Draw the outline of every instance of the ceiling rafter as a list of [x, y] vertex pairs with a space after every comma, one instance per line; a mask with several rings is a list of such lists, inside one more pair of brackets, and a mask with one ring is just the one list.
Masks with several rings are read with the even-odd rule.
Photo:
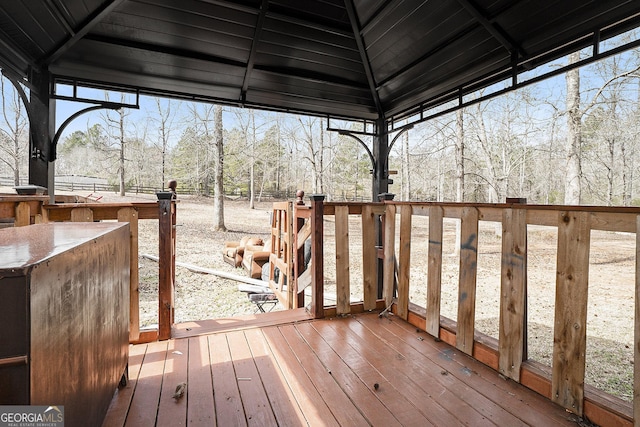
[[62, 4], [58, 3], [54, 3], [53, 0], [46, 0], [46, 6], [49, 11], [53, 14], [55, 18], [65, 29], [69, 34], [74, 35], [75, 31], [70, 24], [63, 14], [61, 7], [66, 10]]
[[[127, 0], [107, 0], [102, 6], [89, 16], [87, 20], [81, 24], [80, 28], [76, 29], [74, 33], [65, 41], [42, 59], [40, 63], [45, 64], [49, 64], [53, 62], [61, 56], [86, 35], [106, 16], [114, 9]], [[62, 16], [59, 17], [64, 20]]]
[[345, 6], [353, 31], [353, 34], [359, 51], [371, 94], [373, 100], [377, 111], [381, 118], [385, 118], [384, 110], [377, 90], [377, 86], [375, 80], [361, 34], [360, 27], [354, 5], [352, 0], [344, 0]]
[[269, 0], [262, 0], [258, 16], [250, 51], [243, 80], [241, 92], [241, 101], [246, 101], [246, 95], [249, 83], [255, 62], [255, 58], [257, 50], [257, 46], [261, 39], [261, 36], [268, 8]]
[[457, 0], [483, 27], [511, 53], [516, 52], [518, 56], [522, 57], [526, 56], [526, 52], [500, 27], [492, 22], [486, 17], [486, 13], [482, 10], [471, 0]]

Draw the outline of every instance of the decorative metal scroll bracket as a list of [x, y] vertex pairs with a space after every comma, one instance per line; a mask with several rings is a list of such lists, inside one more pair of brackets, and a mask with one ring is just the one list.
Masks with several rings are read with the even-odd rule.
[[137, 106], [133, 106], [129, 104], [125, 104], [112, 102], [101, 102], [97, 105], [85, 108], [73, 114], [65, 120], [56, 132], [50, 146], [50, 156], [49, 161], [52, 162], [56, 160], [57, 156], [57, 144], [65, 128], [75, 119], [81, 115], [89, 112], [101, 109], [106, 109], [117, 110], [121, 108], [140, 108]]

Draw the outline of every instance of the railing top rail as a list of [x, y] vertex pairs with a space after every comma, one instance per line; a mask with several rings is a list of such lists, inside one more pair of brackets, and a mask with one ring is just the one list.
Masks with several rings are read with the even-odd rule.
[[155, 201], [151, 201], [147, 202], [139, 201], [141, 202], [122, 202], [104, 203], [100, 202], [90, 203], [66, 203], [46, 204], [44, 208], [51, 210], [59, 210], [72, 209], [78, 207], [94, 209], [110, 209], [115, 207], [119, 208], [126, 207], [142, 208], [151, 207], [157, 208], [159, 202]]
[[[473, 207], [477, 208], [518, 209], [553, 211], [596, 212], [627, 213], [640, 214], [640, 206], [608, 206], [586, 205], [543, 205], [520, 203], [478, 203], [456, 202], [403, 202], [390, 200], [384, 202], [385, 204], [423, 206], [460, 207]], [[373, 205], [377, 205], [381, 203], [368, 203]], [[340, 205], [339, 202], [334, 204]]]
[[511, 203], [480, 203], [458, 202], [426, 202], [404, 201], [385, 201], [383, 202], [324, 202], [324, 207], [339, 206], [379, 206], [387, 204], [402, 205], [408, 205], [422, 207], [434, 206], [460, 208], [467, 207], [505, 209], [511, 208], [516, 209], [558, 211], [580, 211], [614, 213], [623, 213], [640, 214], [640, 206], [609, 206], [587, 205], [551, 205], [533, 204]]
[[158, 204], [157, 200], [147, 202], [106, 203], [67, 203], [48, 205], [42, 207], [47, 211], [49, 220], [54, 221], [65, 221], [70, 220], [71, 211], [76, 208], [91, 209], [94, 213], [94, 220], [117, 219], [118, 210], [125, 208], [134, 208], [138, 213], [138, 219], [159, 219]]

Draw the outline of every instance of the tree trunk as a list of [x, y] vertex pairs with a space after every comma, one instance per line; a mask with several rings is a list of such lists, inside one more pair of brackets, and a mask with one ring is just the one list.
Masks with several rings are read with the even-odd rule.
[[[456, 112], [456, 129], [455, 150], [456, 172], [455, 180], [456, 188], [456, 202], [464, 202], [464, 152], [465, 148], [464, 139], [464, 116], [463, 109], [458, 109]], [[454, 246], [453, 255], [459, 256], [461, 236], [461, 224], [460, 220], [456, 220], [456, 243]]]
[[[581, 190], [581, 179], [582, 175], [581, 166], [581, 113], [579, 109], [580, 105], [580, 76], [578, 68], [566, 72], [567, 94], [567, 139], [565, 148], [566, 154], [566, 163], [565, 194], [564, 203], [568, 205], [573, 204], [575, 205], [580, 204]], [[569, 65], [579, 61], [580, 57], [579, 53], [574, 53], [569, 56]]]
[[224, 192], [223, 173], [224, 155], [222, 109], [221, 105], [216, 105], [214, 111], [215, 142], [214, 145], [214, 183], [213, 226], [214, 230], [219, 231], [226, 231], [224, 220]]
[[255, 167], [255, 146], [256, 134], [255, 117], [254, 110], [250, 110], [251, 123], [252, 129], [251, 135], [250, 162], [250, 173], [249, 180], [250, 178], [249, 187], [249, 208], [254, 210], [255, 206]]
[[464, 164], [464, 152], [465, 148], [464, 139], [464, 123], [463, 110], [459, 108], [456, 113], [456, 136], [455, 145], [456, 167], [456, 176], [455, 180], [456, 184], [456, 202], [464, 202], [464, 175], [465, 171]]
[[119, 193], [120, 197], [125, 197], [125, 146], [124, 123], [124, 119], [125, 115], [124, 113], [124, 109], [119, 109], [120, 117], [119, 123], [120, 141], [120, 147], [119, 170], [119, 178], [120, 184]]

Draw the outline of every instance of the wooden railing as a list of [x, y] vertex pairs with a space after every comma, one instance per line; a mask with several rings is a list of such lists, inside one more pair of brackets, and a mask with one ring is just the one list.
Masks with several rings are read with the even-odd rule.
[[[130, 223], [130, 326], [130, 342], [139, 342], [170, 338], [174, 317], [175, 251], [175, 227], [176, 215], [175, 202], [168, 199], [154, 202], [114, 203], [68, 203], [72, 199], [55, 197], [62, 203], [48, 204], [49, 196], [26, 196], [0, 195], [0, 219], [5, 225], [24, 226], [31, 224], [49, 222], [89, 222], [107, 220], [113, 220]], [[158, 220], [159, 244], [159, 300], [158, 329], [140, 331], [138, 252], [138, 220]]]
[[[602, 425], [627, 425], [640, 424], [640, 317], [639, 299], [640, 291], [640, 208], [625, 208], [512, 204], [474, 204], [387, 202], [375, 203], [324, 203], [322, 197], [312, 197], [311, 206], [296, 209], [295, 218], [310, 221], [313, 238], [311, 311], [317, 317], [390, 307], [396, 315], [499, 371], [502, 375], [535, 390], [571, 411]], [[588, 280], [591, 230], [636, 233], [634, 366], [635, 370], [633, 405], [601, 392], [591, 392], [585, 397], [585, 370]], [[552, 366], [550, 371], [538, 363], [527, 360], [527, 225], [551, 226], [557, 229], [557, 265], [548, 265], [556, 271]], [[500, 287], [499, 332], [497, 339], [483, 339], [475, 324], [477, 266], [479, 226], [480, 221], [498, 222], [502, 227], [501, 267], [493, 273]], [[457, 318], [455, 322], [441, 316], [441, 306], [443, 221], [446, 217], [460, 220]], [[426, 294], [426, 308], [412, 306], [410, 299], [409, 284], [417, 281], [410, 277], [413, 239], [428, 240], [428, 271], [421, 283]], [[350, 242], [348, 219], [358, 218], [362, 228], [362, 277], [362, 303], [351, 303]], [[323, 304], [325, 283], [324, 222], [329, 219], [335, 222], [336, 269], [335, 273], [336, 301], [334, 307]], [[428, 217], [428, 235], [413, 236], [412, 220], [417, 216]]]

